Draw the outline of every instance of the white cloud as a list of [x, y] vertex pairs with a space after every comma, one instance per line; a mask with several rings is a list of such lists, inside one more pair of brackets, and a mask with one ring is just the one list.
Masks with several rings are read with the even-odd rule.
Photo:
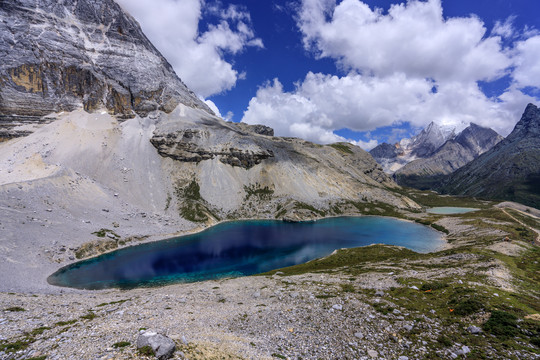
[[533, 87], [540, 88], [540, 35], [537, 35], [524, 41], [518, 42], [516, 46], [516, 55], [514, 59], [516, 67], [513, 73], [513, 77], [516, 82], [518, 87], [525, 87], [529, 86]]
[[221, 117], [222, 117], [221, 113], [220, 113], [219, 109], [216, 104], [212, 101], [208, 99], [207, 100], [201, 99], [201, 101], [205, 102], [208, 107], [213, 111], [216, 116]]
[[516, 32], [514, 28], [513, 23], [516, 18], [516, 16], [509, 16], [504, 22], [498, 21], [496, 21], [494, 28], [493, 28], [491, 33], [494, 35], [498, 35], [504, 38], [510, 38], [514, 36]]
[[[224, 59], [223, 54], [237, 54], [249, 46], [262, 47], [262, 40], [255, 37], [251, 24], [249, 13], [234, 5], [224, 8], [217, 3], [207, 4], [202, 0], [116, 0], [119, 4], [138, 20], [144, 32], [156, 47], [166, 57], [182, 80], [194, 91], [199, 95], [206, 97], [231, 89], [243, 75], [233, 68], [233, 64]], [[202, 4], [208, 7], [208, 14], [218, 18], [216, 22], [209, 25], [207, 30], [202, 33], [199, 29], [199, 23], [203, 17]]]
[[[399, 125], [403, 122], [408, 122], [415, 127], [424, 127], [432, 121], [461, 129], [473, 122], [483, 126], [490, 127], [503, 135], [507, 135], [521, 115], [527, 103], [535, 100], [515, 89], [509, 90], [496, 99], [487, 98], [475, 82], [466, 86], [458, 82], [450, 82], [436, 85], [437, 91], [432, 91], [434, 84], [431, 80], [408, 78], [402, 74], [397, 74], [384, 78], [380, 78], [351, 73], [343, 77], [308, 73], [303, 82], [299, 83], [293, 92], [284, 92], [281, 83], [276, 79], [260, 88], [245, 112], [242, 121], [251, 124], [264, 124], [274, 128], [276, 135], [300, 137], [314, 142], [327, 143], [342, 141], [351, 141], [333, 133], [336, 129], [346, 128], [356, 131], [369, 131], [385, 126]], [[374, 140], [359, 145], [365, 148], [371, 148], [378, 143]]]
[[369, 6], [358, 0], [344, 0], [336, 5], [336, 0], [303, 0], [299, 16], [298, 25], [303, 35], [305, 49], [314, 51], [319, 57], [329, 57], [335, 59], [343, 66], [379, 76], [385, 76], [398, 72], [406, 73], [410, 77], [430, 78], [438, 80], [465, 81], [490, 80], [500, 77], [511, 63], [510, 59], [501, 48], [501, 40], [499, 36], [486, 37], [486, 29], [482, 21], [475, 16], [445, 19], [440, 0], [417, 1], [412, 0], [404, 4], [393, 4], [385, 15], [380, 9], [371, 10]]
[[[540, 86], [540, 36], [524, 40], [512, 51], [501, 46], [501, 36], [506, 38], [515, 36], [511, 16], [503, 23], [497, 23], [490, 37], [482, 21], [474, 16], [459, 18], [444, 18], [440, 0], [409, 1], [405, 4], [392, 5], [386, 14], [380, 9], [372, 9], [360, 0], [344, 0], [337, 4], [336, 0], [303, 0], [298, 15], [298, 25], [302, 33], [305, 47], [319, 57], [330, 57], [350, 73], [341, 77], [309, 73], [293, 92], [285, 92], [277, 79], [261, 87], [249, 104], [242, 120], [251, 124], [262, 123], [274, 128], [277, 135], [302, 137], [313, 141], [325, 143], [345, 140], [333, 131], [344, 128], [362, 132], [407, 122], [416, 128], [423, 128], [432, 121], [461, 129], [471, 122], [494, 129], [502, 135], [508, 135], [520, 117], [527, 103], [539, 101], [519, 91], [520, 86]], [[498, 79], [510, 73], [515, 79], [515, 83], [498, 97], [488, 98], [479, 87], [478, 82]], [[376, 142], [361, 145], [369, 148]], [[512, 74], [512, 65], [517, 69]]]

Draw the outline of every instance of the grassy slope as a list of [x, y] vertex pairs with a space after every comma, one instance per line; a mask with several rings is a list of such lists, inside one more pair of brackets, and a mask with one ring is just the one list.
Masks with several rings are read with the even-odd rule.
[[[390, 312], [396, 307], [404, 308], [420, 317], [428, 314], [436, 317], [449, 330], [428, 346], [437, 351], [458, 343], [470, 346], [472, 350], [469, 358], [490, 358], [490, 354], [503, 351], [510, 358], [517, 358], [510, 352], [519, 351], [540, 355], [540, 322], [524, 317], [540, 313], [540, 247], [526, 245], [536, 239], [536, 234], [530, 227], [538, 227], [538, 220], [516, 212], [524, 226], [511, 218], [501, 210], [493, 207], [493, 202], [457, 197], [440, 196], [432, 192], [423, 192], [415, 190], [401, 190], [425, 207], [440, 206], [474, 207], [482, 210], [466, 214], [446, 216], [459, 219], [462, 223], [474, 226], [473, 235], [461, 236], [453, 234], [453, 248], [430, 254], [419, 254], [407, 249], [383, 245], [339, 250], [325, 258], [278, 270], [281, 277], [309, 273], [327, 273], [350, 277], [352, 283], [342, 286], [343, 291], [364, 293], [374, 291], [354, 288], [354, 277], [369, 272], [388, 273], [389, 268], [402, 286], [391, 288], [388, 292], [388, 303], [373, 303], [374, 307], [383, 314]], [[490, 245], [501, 244], [501, 235], [492, 232], [497, 230], [506, 234], [512, 239], [521, 239], [511, 244], [524, 249], [519, 255], [511, 256], [489, 249]], [[514, 291], [504, 290], [487, 275], [490, 270], [497, 271], [501, 265], [511, 276], [510, 282]], [[481, 335], [472, 335], [465, 329], [472, 324], [476, 324], [485, 330]], [[429, 224], [444, 218], [439, 215], [428, 215], [420, 221]], [[463, 275], [458, 278], [454, 276], [445, 276], [446, 271], [458, 268], [463, 269]], [[339, 296], [339, 292], [335, 294], [323, 294], [330, 297]], [[418, 274], [412, 277], [409, 270], [413, 270]], [[511, 320], [506, 321], [500, 320], [502, 316]], [[401, 218], [408, 218], [407, 214], [401, 214]], [[278, 271], [273, 271], [265, 275], [272, 275]]]

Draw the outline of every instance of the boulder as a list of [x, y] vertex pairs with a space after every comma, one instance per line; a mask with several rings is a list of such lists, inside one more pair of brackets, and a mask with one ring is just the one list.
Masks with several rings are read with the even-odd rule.
[[151, 347], [157, 359], [162, 360], [171, 358], [176, 348], [174, 341], [166, 336], [150, 330], [145, 331], [141, 331], [137, 339], [137, 350], [147, 346]]

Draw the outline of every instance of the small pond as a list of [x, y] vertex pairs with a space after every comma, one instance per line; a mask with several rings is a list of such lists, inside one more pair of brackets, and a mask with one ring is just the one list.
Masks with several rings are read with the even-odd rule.
[[453, 207], [434, 207], [426, 210], [429, 213], [445, 215], [455, 214], [459, 214], [471, 212], [479, 210], [480, 209], [475, 208]]
[[129, 247], [69, 265], [59, 270], [48, 278], [50, 284], [84, 289], [127, 288], [164, 285], [173, 283], [197, 281], [227, 277], [250, 275], [305, 262], [331, 254], [335, 249], [357, 247], [378, 243], [403, 246], [418, 252], [427, 252], [436, 250], [445, 243], [441, 234], [430, 228], [419, 224], [386, 217], [370, 217], [344, 217], [324, 219], [316, 222], [292, 223], [273, 220], [225, 222], [198, 233], [171, 239]]

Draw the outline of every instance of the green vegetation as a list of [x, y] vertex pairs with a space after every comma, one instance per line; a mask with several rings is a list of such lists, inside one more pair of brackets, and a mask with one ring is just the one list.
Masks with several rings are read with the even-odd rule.
[[280, 354], [276, 353], [272, 353], [271, 356], [274, 357], [281, 359], [286, 359], [286, 357]]
[[39, 327], [35, 329], [33, 329], [30, 333], [30, 335], [34, 336], [41, 335], [44, 331], [52, 329], [50, 327], [42, 326], [44, 327]]
[[313, 206], [303, 202], [296, 202], [294, 206], [296, 210], [297, 209], [301, 209], [308, 210], [319, 215], [323, 217], [326, 216], [326, 212], [322, 210], [320, 210], [314, 207]]
[[[370, 263], [390, 260], [394, 261], [406, 258], [415, 258], [422, 255], [407, 249], [383, 245], [373, 245], [359, 248], [343, 249], [337, 250], [335, 254], [329, 256], [324, 258], [311, 261], [306, 263], [280, 269], [278, 270], [283, 272], [285, 276], [302, 274], [312, 272], [332, 272], [339, 269], [352, 274], [366, 272], [361, 270]], [[273, 271], [261, 275], [273, 275], [277, 270]]]
[[80, 317], [82, 319], [88, 320], [92, 320], [96, 318], [97, 316], [96, 314], [91, 311], [90, 310], [87, 314]]
[[193, 222], [204, 222], [208, 221], [210, 216], [217, 220], [221, 220], [209, 207], [208, 203], [201, 197], [199, 184], [193, 179], [187, 186], [183, 187], [177, 186], [175, 190], [175, 194], [177, 197], [179, 203], [178, 208], [179, 214], [186, 219]]
[[4, 311], [15, 312], [21, 312], [26, 311], [25, 309], [21, 307], [15, 306], [16, 307], [11, 307], [4, 309]]
[[151, 346], [147, 345], [138, 349], [139, 354], [146, 356], [153, 356], [155, 355], [154, 351]]
[[505, 339], [509, 337], [513, 337], [518, 334], [517, 321], [517, 317], [514, 315], [504, 311], [496, 310], [492, 312], [490, 317], [483, 327], [484, 330], [500, 338]]
[[200, 187], [198, 183], [194, 180], [192, 180], [187, 187], [184, 188], [180, 190], [177, 189], [177, 192], [180, 191], [184, 199], [189, 200], [198, 201], [202, 199], [200, 193]]
[[335, 149], [346, 154], [353, 154], [353, 152], [350, 148], [348, 143], [336, 143], [328, 145]]
[[121, 237], [112, 230], [103, 228], [99, 230], [92, 233], [92, 234], [102, 238], [106, 236], [116, 239], [116, 240], [120, 238]]
[[28, 358], [25, 360], [45, 360], [47, 357], [47, 355], [43, 355], [41, 356]]
[[536, 229], [540, 229], [540, 220], [513, 209], [508, 208], [504, 209], [511, 215], [520, 221], [526, 224], [526, 225]]
[[274, 193], [274, 189], [271, 189], [267, 186], [262, 187], [262, 185], [257, 182], [258, 183], [252, 184], [248, 186], [244, 186], [244, 190], [246, 194], [244, 201], [245, 199], [245, 201], [249, 200], [252, 196], [257, 198], [261, 201], [265, 200], [266, 201], [271, 200], [272, 197]]
[[34, 340], [33, 338], [24, 338], [11, 343], [6, 343], [0, 344], [0, 351], [6, 352], [9, 353], [13, 353], [21, 350], [25, 350]]
[[96, 307], [100, 307], [108, 305], [119, 304], [126, 302], [132, 299], [122, 299], [124, 300], [113, 301], [106, 303], [102, 303], [96, 306]]
[[62, 321], [55, 323], [55, 325], [60, 326], [72, 325], [73, 324], [77, 322], [76, 318], [71, 320], [66, 321]]
[[167, 211], [169, 209], [170, 205], [170, 203], [172, 199], [171, 195], [168, 193], [167, 195], [165, 209], [163, 210]]
[[117, 342], [112, 345], [113, 348], [121, 348], [126, 347], [131, 345], [131, 343], [127, 341], [119, 341], [121, 342]]
[[420, 286], [419, 290], [424, 291], [429, 291], [442, 289], [448, 287], [448, 285], [446, 282], [432, 281], [434, 282], [429, 282], [425, 283]]

